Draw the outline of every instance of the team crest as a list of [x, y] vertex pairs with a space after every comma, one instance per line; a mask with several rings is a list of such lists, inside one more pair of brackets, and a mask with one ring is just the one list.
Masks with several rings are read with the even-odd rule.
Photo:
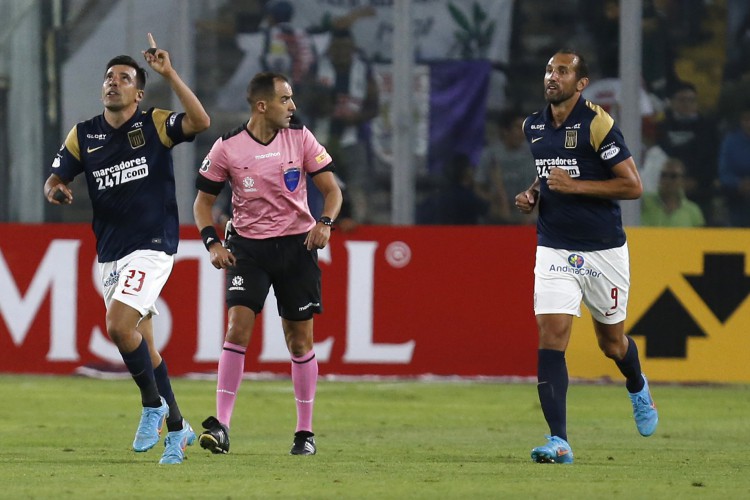
[[145, 145], [145, 137], [141, 128], [138, 129], [129, 131], [128, 134], [128, 139], [130, 144], [133, 149], [139, 148]]
[[294, 192], [298, 186], [300, 182], [301, 176], [301, 167], [293, 167], [288, 169], [284, 170], [283, 175], [285, 185], [290, 192]]
[[575, 149], [577, 145], [577, 130], [566, 130], [565, 143], [564, 147], [567, 149]]

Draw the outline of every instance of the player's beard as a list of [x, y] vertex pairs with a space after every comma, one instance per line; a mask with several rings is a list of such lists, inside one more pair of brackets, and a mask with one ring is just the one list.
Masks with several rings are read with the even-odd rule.
[[558, 89], [555, 94], [550, 94], [545, 86], [544, 92], [545, 100], [549, 103], [554, 105], [559, 104], [566, 101], [572, 97], [575, 93], [574, 91], [566, 92], [562, 88], [558, 86]]

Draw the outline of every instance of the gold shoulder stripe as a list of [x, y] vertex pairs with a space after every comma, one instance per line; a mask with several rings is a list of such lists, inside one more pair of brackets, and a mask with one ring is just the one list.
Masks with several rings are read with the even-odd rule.
[[77, 134], [77, 125], [71, 129], [66, 138], [64, 144], [66, 148], [70, 153], [74, 157], [79, 161], [81, 160], [80, 147]]
[[604, 139], [614, 125], [614, 120], [604, 109], [599, 106], [588, 101], [586, 101], [587, 106], [596, 113], [590, 124], [590, 139], [593, 150], [598, 151]]
[[155, 108], [152, 113], [152, 118], [159, 136], [160, 140], [164, 146], [170, 148], [174, 145], [172, 141], [167, 134], [166, 129], [166, 122], [172, 112], [172, 111]]

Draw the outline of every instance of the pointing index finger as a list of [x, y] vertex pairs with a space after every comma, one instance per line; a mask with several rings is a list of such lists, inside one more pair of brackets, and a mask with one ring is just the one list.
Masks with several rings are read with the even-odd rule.
[[150, 33], [148, 35], [148, 43], [150, 48], [145, 51], [148, 53], [152, 55], [156, 55], [156, 40], [154, 40], [154, 36]]

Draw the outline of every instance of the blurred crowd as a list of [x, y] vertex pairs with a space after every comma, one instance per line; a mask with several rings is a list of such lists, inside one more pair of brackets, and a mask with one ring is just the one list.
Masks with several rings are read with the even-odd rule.
[[[640, 104], [643, 131], [640, 170], [644, 187], [641, 208], [642, 226], [716, 227], [750, 227], [750, 2], [739, 0], [643, 0], [642, 89]], [[228, 131], [247, 110], [242, 100], [251, 72], [264, 69], [284, 72], [292, 78], [300, 120], [311, 129], [332, 154], [341, 186], [345, 189], [347, 228], [360, 223], [377, 223], [388, 181], [375, 176], [370, 138], [372, 120], [379, 116], [379, 88], [373, 76], [373, 64], [357, 43], [355, 25], [374, 14], [373, 7], [355, 8], [343, 17], [327, 18], [313, 26], [302, 26], [296, 22], [293, 4], [285, 0], [228, 2], [216, 18], [199, 23], [199, 36], [212, 35], [222, 56], [220, 63], [198, 59], [199, 73], [214, 75], [204, 79], [198, 93], [215, 95], [208, 101], [214, 123]], [[416, 222], [422, 224], [534, 224], [533, 218], [520, 216], [513, 206], [514, 196], [532, 183], [536, 170], [520, 126], [527, 115], [543, 107], [540, 69], [553, 52], [563, 46], [590, 48], [591, 83], [583, 96], [606, 109], [617, 121], [619, 85], [619, 0], [588, 1], [584, 10], [581, 0], [544, 1], [544, 9], [535, 2], [514, 2], [509, 63], [493, 63], [493, 73], [505, 77], [504, 96], [486, 110], [485, 146], [475, 157], [458, 151], [445, 161], [440, 172], [429, 171], [417, 180]], [[314, 212], [318, 202], [314, 192], [309, 197]]]

